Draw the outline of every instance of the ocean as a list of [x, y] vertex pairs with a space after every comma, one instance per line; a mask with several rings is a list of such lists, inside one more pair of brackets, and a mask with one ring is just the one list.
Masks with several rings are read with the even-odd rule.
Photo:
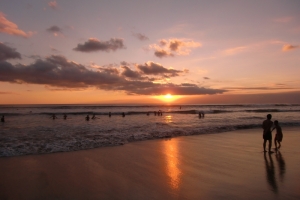
[[[50, 153], [72, 151], [109, 146], [124, 145], [129, 142], [163, 138], [170, 138], [178, 136], [183, 136], [220, 133], [240, 129], [260, 128], [263, 121], [269, 113], [273, 116], [272, 120], [278, 120], [284, 132], [284, 127], [291, 126], [300, 126], [300, 105], [290, 104], [238, 104], [236, 105], [122, 105], [0, 105], [0, 116], [5, 115], [5, 122], [0, 122], [0, 156], [5, 157], [21, 155]], [[162, 115], [154, 115], [158, 110], [162, 110]], [[199, 112], [203, 112], [206, 115], [199, 117]], [[90, 119], [94, 113], [97, 119]], [[90, 118], [89, 122], [85, 119], [88, 114]], [[51, 118], [54, 113], [57, 118], [55, 119]], [[67, 115], [67, 119], [62, 118], [65, 113]], [[107, 115], [110, 111], [111, 116]], [[124, 112], [125, 117], [121, 116]]]

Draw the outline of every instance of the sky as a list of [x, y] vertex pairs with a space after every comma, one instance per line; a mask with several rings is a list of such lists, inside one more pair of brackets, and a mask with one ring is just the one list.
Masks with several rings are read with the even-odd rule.
[[209, 104], [264, 103], [300, 103], [300, 0], [252, 0], [158, 0], [82, 0], [1, 0], [0, 5], [0, 104]]

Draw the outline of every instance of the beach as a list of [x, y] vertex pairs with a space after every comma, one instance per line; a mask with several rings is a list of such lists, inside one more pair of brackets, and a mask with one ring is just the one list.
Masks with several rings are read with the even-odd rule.
[[262, 129], [248, 129], [222, 133], [188, 136], [129, 143], [121, 146], [107, 147], [70, 152], [10, 157], [0, 157], [0, 199], [300, 199], [300, 174], [299, 170], [300, 162], [298, 143], [300, 138], [299, 127], [283, 127], [284, 136], [281, 150], [271, 154], [262, 152]]

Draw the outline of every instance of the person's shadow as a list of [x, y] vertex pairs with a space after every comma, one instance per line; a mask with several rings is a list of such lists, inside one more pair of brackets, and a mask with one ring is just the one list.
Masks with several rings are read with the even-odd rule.
[[276, 159], [278, 163], [279, 169], [279, 177], [281, 182], [283, 182], [284, 178], [284, 176], [286, 169], [285, 162], [281, 153], [279, 152], [281, 151], [277, 151], [276, 154]]
[[[266, 174], [267, 182], [268, 182], [270, 186], [272, 191], [275, 193], [279, 192], [278, 191], [278, 188], [275, 176], [275, 169], [273, 161], [270, 153], [264, 152], [264, 158], [265, 162]], [[268, 153], [268, 157], [267, 159], [267, 155]], [[268, 159], [269, 157], [269, 161]]]

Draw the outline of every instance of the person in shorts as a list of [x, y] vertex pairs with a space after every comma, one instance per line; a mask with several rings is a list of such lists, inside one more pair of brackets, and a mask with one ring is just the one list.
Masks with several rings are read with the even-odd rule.
[[271, 149], [272, 143], [272, 134], [271, 129], [273, 126], [273, 122], [271, 120], [272, 116], [273, 115], [269, 114], [267, 115], [267, 119], [263, 121], [262, 127], [263, 129], [263, 140], [264, 138], [263, 147], [265, 153], [266, 151], [266, 142], [269, 141], [269, 152], [272, 153]]

